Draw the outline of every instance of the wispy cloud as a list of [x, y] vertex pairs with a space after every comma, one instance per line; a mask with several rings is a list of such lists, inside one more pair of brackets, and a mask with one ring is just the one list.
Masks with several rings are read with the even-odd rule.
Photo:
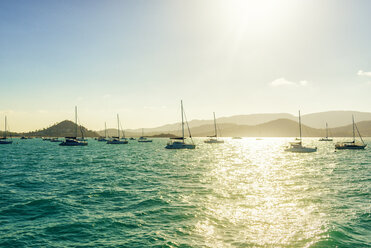
[[308, 84], [308, 82], [304, 80], [297, 82], [290, 81], [284, 78], [278, 78], [271, 82], [269, 85], [273, 87], [288, 86], [297, 86], [295, 87], [303, 86], [307, 86]]
[[361, 70], [360, 70], [356, 73], [358, 74], [356, 75], [363, 76], [371, 77], [371, 72], [365, 72]]

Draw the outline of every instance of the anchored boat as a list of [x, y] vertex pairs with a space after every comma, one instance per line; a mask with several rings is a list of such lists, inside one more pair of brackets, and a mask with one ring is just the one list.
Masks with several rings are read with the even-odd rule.
[[7, 138], [7, 118], [5, 115], [5, 127], [3, 137], [0, 137], [0, 144], [12, 144], [13, 142], [12, 140], [8, 139]]
[[65, 141], [62, 142], [58, 145], [63, 146], [86, 146], [89, 144], [85, 140], [83, 136], [83, 132], [80, 126], [82, 136], [82, 140], [80, 140], [77, 138], [78, 134], [78, 130], [77, 113], [77, 106], [75, 106], [75, 136], [65, 137]]
[[181, 109], [182, 127], [182, 137], [169, 138], [171, 139], [165, 147], [167, 149], [195, 149], [196, 145], [194, 144], [188, 124], [188, 122], [186, 121], [190, 138], [192, 143], [186, 143], [185, 141], [186, 139], [184, 133], [184, 116], [183, 101], [181, 101]]
[[148, 142], [152, 142], [152, 140], [147, 138], [148, 137], [144, 137], [144, 130], [142, 127], [142, 135], [138, 140], [138, 142], [145, 142], [143, 143]]
[[107, 142], [108, 141], [107, 137], [107, 133], [106, 122], [105, 123], [105, 136], [103, 137], [99, 137], [97, 140], [97, 141], [102, 142]]
[[[339, 142], [335, 144], [335, 149], [340, 150], [346, 150], [344, 149], [351, 150], [361, 150], [366, 148], [367, 144], [365, 144], [359, 131], [357, 125], [356, 125], [354, 120], [354, 116], [352, 116], [353, 128], [353, 140], [349, 142]], [[355, 132], [356, 130], [360, 138], [361, 142], [357, 142], [355, 138]]]
[[204, 143], [213, 144], [220, 143], [224, 143], [224, 140], [218, 140], [217, 137], [217, 127], [216, 123], [215, 112], [213, 112], [214, 120], [214, 135], [212, 136], [207, 136], [210, 138], [206, 140], [205, 139]]
[[333, 139], [328, 137], [328, 125], [326, 121], [326, 137], [324, 137], [318, 140], [321, 141], [333, 141]]
[[112, 137], [109, 141], [108, 139], [107, 144], [128, 144], [128, 142], [123, 136], [123, 139], [120, 138], [120, 125], [119, 116], [117, 113], [117, 122], [118, 126], [117, 130], [118, 132], [117, 137]]
[[302, 141], [302, 134], [301, 123], [301, 119], [300, 110], [299, 113], [299, 133], [300, 137], [298, 142], [291, 142], [289, 146], [284, 150], [288, 152], [301, 153], [308, 153], [315, 152], [317, 151], [317, 147], [311, 148], [313, 147], [307, 147], [303, 146]]

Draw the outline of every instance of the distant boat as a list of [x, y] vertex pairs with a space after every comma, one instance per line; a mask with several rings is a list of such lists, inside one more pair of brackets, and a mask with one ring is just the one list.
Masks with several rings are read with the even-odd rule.
[[52, 139], [47, 137], [42, 137], [42, 140], [45, 141], [50, 141]]
[[152, 140], [151, 139], [147, 139], [147, 137], [144, 137], [144, 131], [143, 130], [145, 129], [142, 128], [142, 135], [138, 140], [138, 142], [152, 142]]
[[82, 130], [81, 128], [82, 140], [80, 140], [77, 138], [78, 134], [78, 130], [77, 115], [77, 106], [75, 106], [75, 136], [73, 137], [65, 137], [65, 141], [64, 141], [58, 145], [63, 146], [87, 146], [88, 144], [84, 139]]
[[137, 140], [135, 138], [131, 137], [128, 139], [133, 140]]
[[[365, 144], [359, 131], [357, 125], [356, 125], [354, 120], [354, 116], [352, 116], [353, 126], [353, 141], [349, 142], [339, 142], [335, 144], [335, 149], [342, 150], [348, 149], [349, 150], [356, 150], [365, 149], [367, 145], [368, 144]], [[356, 130], [360, 138], [361, 142], [356, 142], [355, 136], [355, 132]]]
[[316, 152], [317, 150], [316, 146], [315, 148], [310, 147], [306, 147], [302, 145], [302, 134], [301, 125], [301, 121], [300, 110], [299, 112], [299, 133], [300, 137], [298, 142], [291, 142], [289, 147], [288, 147], [284, 150], [288, 152], [301, 153], [307, 153]]
[[181, 114], [182, 124], [181, 122], [182, 128], [182, 137], [169, 138], [171, 139], [165, 147], [167, 149], [195, 149], [196, 145], [193, 142], [193, 141], [187, 121], [187, 125], [190, 138], [192, 142], [192, 144], [189, 144], [185, 143], [184, 126], [184, 116], [183, 103], [181, 100]]
[[328, 137], [328, 125], [326, 121], [326, 137], [319, 139], [319, 141], [333, 141], [333, 139]]
[[63, 141], [59, 140], [59, 138], [52, 138], [51, 137], [50, 142], [59, 142], [59, 143]]
[[218, 140], [217, 137], [217, 127], [216, 123], [215, 112], [213, 113], [214, 119], [214, 132], [215, 132], [213, 136], [207, 136], [210, 138], [206, 140], [205, 139], [204, 143], [214, 144], [219, 143], [224, 143], [224, 140]]
[[0, 137], [0, 144], [11, 144], [14, 142], [11, 140], [7, 139], [7, 118], [5, 115], [5, 127], [3, 137]]
[[104, 137], [99, 137], [97, 140], [100, 142], [107, 142], [108, 141], [107, 138], [107, 134], [106, 121], [105, 124], [105, 129], [104, 133], [105, 133]]
[[117, 137], [112, 137], [109, 141], [108, 139], [107, 144], [128, 144], [128, 142], [125, 138], [123, 139], [120, 138], [120, 125], [119, 116], [117, 113], [117, 121], [118, 127], [117, 131], [118, 131]]

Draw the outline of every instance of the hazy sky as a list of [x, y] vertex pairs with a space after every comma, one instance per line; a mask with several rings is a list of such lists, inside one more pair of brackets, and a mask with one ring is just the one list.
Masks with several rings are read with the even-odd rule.
[[[103, 129], [105, 120], [109, 127], [115, 127], [115, 114], [119, 112], [124, 128], [152, 127], [179, 121], [179, 105], [182, 98], [189, 119], [211, 119], [213, 110], [219, 117], [240, 114], [282, 112], [295, 113], [300, 108], [303, 114], [331, 110], [348, 110], [371, 111], [371, 14], [371, 1], [354, 0], [278, 1], [219, 0], [149, 1], [145, 0], [121, 1], [68, 0], [58, 1], [2, 0], [0, 6], [0, 119], [6, 114], [12, 131], [35, 130], [66, 119], [74, 119], [74, 105], [78, 106], [80, 123], [91, 129]], [[0, 129], [5, 127], [1, 120]]]

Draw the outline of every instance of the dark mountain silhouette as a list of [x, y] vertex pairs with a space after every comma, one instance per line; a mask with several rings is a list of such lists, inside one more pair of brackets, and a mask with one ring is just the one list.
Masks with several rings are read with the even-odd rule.
[[[19, 134], [20, 135], [24, 136], [43, 137], [62, 137], [75, 136], [76, 125], [73, 121], [65, 120], [50, 127], [42, 129], [43, 130], [38, 130], [31, 132]], [[79, 138], [82, 134], [83, 131], [83, 137], [95, 137], [99, 136], [96, 132], [89, 130], [84, 127], [82, 127], [78, 126], [78, 134]]]

